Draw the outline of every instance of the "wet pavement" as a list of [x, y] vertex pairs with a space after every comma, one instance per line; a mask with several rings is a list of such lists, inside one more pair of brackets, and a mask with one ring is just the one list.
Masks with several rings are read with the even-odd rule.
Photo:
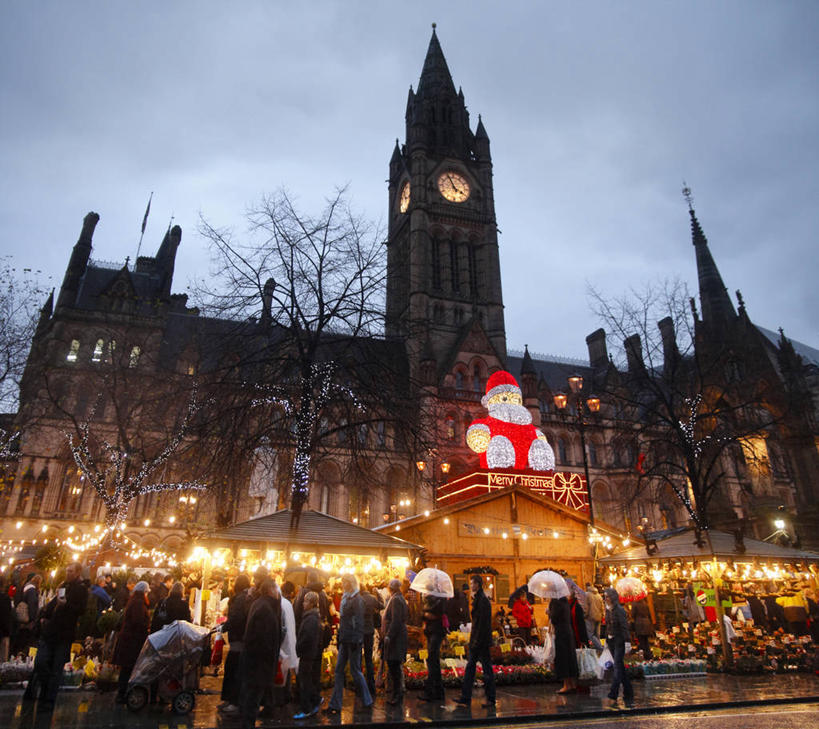
[[[453, 726], [462, 725], [552, 722], [570, 719], [632, 716], [636, 717], [665, 712], [716, 710], [728, 707], [768, 707], [778, 704], [819, 702], [819, 677], [803, 674], [773, 676], [713, 676], [634, 681], [634, 702], [627, 707], [622, 700], [613, 708], [606, 696], [608, 686], [594, 685], [585, 693], [557, 695], [560, 684], [497, 687], [497, 704], [494, 709], [482, 707], [483, 692], [476, 688], [471, 707], [456, 706], [457, 690], [447, 690], [447, 700], [429, 704], [419, 700], [420, 692], [409, 691], [402, 706], [390, 707], [382, 694], [377, 695], [374, 706], [368, 710], [357, 704], [352, 691], [346, 691], [342, 714], [328, 716], [321, 714], [297, 723], [291, 716], [298, 708], [290, 706], [274, 710], [273, 716], [260, 719], [257, 726], [263, 729], [298, 726], [321, 726], [345, 724], [398, 727], [419, 722]], [[240, 729], [239, 717], [223, 717], [217, 710], [221, 678], [205, 677], [193, 712], [185, 717], [174, 714], [167, 705], [148, 706], [135, 714], [114, 702], [115, 693], [90, 690], [61, 691], [53, 712], [44, 711], [36, 704], [22, 701], [22, 690], [0, 690], [0, 729], [101, 729], [105, 727], [126, 727], [133, 729]]]

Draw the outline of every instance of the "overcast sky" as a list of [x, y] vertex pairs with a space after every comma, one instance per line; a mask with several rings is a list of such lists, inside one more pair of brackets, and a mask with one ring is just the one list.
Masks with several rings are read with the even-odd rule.
[[207, 273], [208, 250], [196, 231], [200, 212], [216, 225], [242, 228], [245, 208], [283, 184], [311, 211], [338, 185], [349, 184], [354, 206], [370, 218], [386, 221], [388, 163], [396, 136], [403, 142], [407, 89], [417, 84], [434, 21], [455, 85], [463, 88], [474, 128], [480, 112], [492, 143], [508, 347], [586, 358], [585, 336], [598, 327], [586, 295], [587, 283], [612, 295], [649, 281], [679, 276], [696, 290], [696, 272], [686, 204], [680, 193], [684, 178], [693, 190], [696, 211], [729, 291], [741, 289], [752, 320], [818, 347], [817, 245], [819, 226], [819, 6], [815, 0], [644, 2], [289, 2], [94, 2], [4, 2], [0, 11], [0, 228], [3, 249], [18, 265], [41, 268], [59, 285], [84, 215], [92, 209], [102, 216], [94, 238], [94, 259], [122, 262], [134, 258], [148, 195], [154, 196], [142, 253], [153, 255], [171, 218], [184, 229], [173, 289], [184, 291], [192, 275]]

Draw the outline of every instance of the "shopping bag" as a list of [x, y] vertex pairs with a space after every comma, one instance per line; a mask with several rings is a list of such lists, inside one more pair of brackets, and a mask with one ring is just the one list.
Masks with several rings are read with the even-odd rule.
[[613, 659], [610, 651], [608, 647], [606, 647], [598, 658], [595, 672], [598, 679], [603, 680], [609, 677], [613, 667]]
[[214, 638], [210, 661], [210, 666], [217, 666], [221, 665], [223, 656], [224, 640], [221, 632], [217, 632]]
[[577, 649], [576, 653], [579, 672], [579, 678], [584, 679], [590, 679], [595, 677], [597, 672], [597, 656], [596, 651], [589, 649]]
[[555, 657], [555, 650], [554, 641], [552, 636], [550, 632], [546, 632], [544, 635], [545, 661], [546, 664], [553, 664]]

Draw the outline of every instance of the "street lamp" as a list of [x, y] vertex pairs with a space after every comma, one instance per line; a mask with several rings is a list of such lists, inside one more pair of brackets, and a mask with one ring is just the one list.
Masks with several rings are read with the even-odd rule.
[[[582, 376], [576, 374], [568, 377], [567, 380], [571, 396], [575, 403], [576, 417], [577, 426], [580, 434], [584, 473], [586, 481], [590, 526], [594, 526], [594, 516], [591, 484], [589, 476], [588, 459], [586, 451], [584, 408], [591, 414], [599, 412], [601, 403], [599, 398], [593, 395], [584, 398], [581, 393], [583, 388], [584, 380]], [[559, 392], [554, 395], [554, 403], [561, 416], [565, 417], [569, 399], [566, 394]]]
[[[431, 478], [433, 507], [434, 509], [437, 499], [437, 490], [440, 484], [438, 474], [435, 466], [438, 455], [436, 449], [430, 449], [429, 456], [431, 463], [430, 479]], [[416, 463], [416, 467], [422, 479], [427, 466], [427, 462], [419, 459]], [[445, 461], [440, 462], [440, 470], [444, 477], [449, 473], [451, 466], [450, 462]]]

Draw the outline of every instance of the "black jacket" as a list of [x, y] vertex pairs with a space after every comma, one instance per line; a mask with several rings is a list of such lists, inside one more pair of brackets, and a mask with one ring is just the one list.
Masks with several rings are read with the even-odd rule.
[[329, 623], [330, 621], [329, 601], [322, 584], [318, 582], [307, 584], [301, 588], [293, 604], [295, 621], [298, 626], [302, 618], [304, 597], [309, 591], [313, 591], [317, 593], [319, 597], [319, 604], [318, 608], [320, 616], [322, 622]]
[[316, 607], [303, 613], [301, 623], [297, 632], [296, 653], [300, 659], [315, 661], [320, 659], [322, 654], [322, 627], [319, 612]]
[[46, 621], [41, 633], [41, 637], [48, 642], [73, 641], [78, 620], [81, 614], [85, 611], [88, 601], [88, 590], [80, 578], [70, 582], [65, 582], [60, 586], [66, 590], [66, 603], [58, 604], [57, 598], [52, 599], [43, 611], [41, 618], [45, 618]]
[[374, 634], [376, 624], [380, 622], [379, 613], [384, 607], [384, 602], [380, 595], [377, 596], [369, 592], [363, 590], [359, 592], [364, 606], [363, 623], [363, 635], [370, 635]]
[[228, 615], [227, 620], [222, 627], [222, 631], [228, 635], [228, 639], [231, 644], [240, 643], [244, 641], [245, 629], [247, 621], [248, 613], [251, 602], [248, 588], [230, 598], [228, 605]]
[[472, 623], [469, 646], [471, 650], [488, 648], [491, 644], [492, 631], [491, 620], [491, 605], [489, 600], [481, 588], [473, 597], [471, 615]]
[[281, 606], [279, 600], [270, 596], [262, 595], [255, 599], [250, 607], [245, 631], [244, 652], [251, 670], [269, 673], [275, 672], [279, 654], [281, 637]]
[[171, 623], [177, 620], [183, 620], [191, 622], [191, 614], [189, 605], [182, 598], [175, 595], [171, 595], [159, 602], [154, 611], [151, 626], [151, 632], [154, 632]]

